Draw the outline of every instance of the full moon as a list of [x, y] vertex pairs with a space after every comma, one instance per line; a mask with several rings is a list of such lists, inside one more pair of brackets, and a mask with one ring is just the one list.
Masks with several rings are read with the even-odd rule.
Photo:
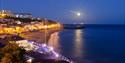
[[81, 13], [79, 12], [76, 13], [77, 16], [81, 16]]
[[71, 12], [75, 15], [73, 16], [80, 17], [81, 16], [81, 12], [77, 11], [69, 11]]

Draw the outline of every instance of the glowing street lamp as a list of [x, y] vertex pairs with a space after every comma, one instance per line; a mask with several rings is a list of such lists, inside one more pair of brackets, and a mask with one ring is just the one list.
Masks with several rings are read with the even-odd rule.
[[56, 53], [55, 56], [58, 57], [59, 57], [59, 54]]
[[49, 27], [46, 25], [44, 25], [44, 28], [47, 29]]
[[32, 63], [32, 59], [31, 58], [27, 60], [28, 63]]
[[53, 47], [48, 48], [52, 51], [54, 50]]

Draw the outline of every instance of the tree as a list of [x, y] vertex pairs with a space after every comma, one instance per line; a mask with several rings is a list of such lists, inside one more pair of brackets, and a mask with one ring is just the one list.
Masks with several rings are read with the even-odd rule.
[[1, 48], [0, 49], [0, 63], [25, 63], [24, 60], [24, 56], [23, 55], [25, 54], [25, 50], [21, 49], [16, 43], [8, 43], [5, 47]]

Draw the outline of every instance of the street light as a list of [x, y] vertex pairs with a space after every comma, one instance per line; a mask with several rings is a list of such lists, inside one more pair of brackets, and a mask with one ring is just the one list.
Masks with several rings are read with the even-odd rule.
[[44, 25], [44, 29], [47, 29], [49, 27], [46, 25]]
[[32, 63], [32, 59], [31, 58], [27, 60], [28, 63]]

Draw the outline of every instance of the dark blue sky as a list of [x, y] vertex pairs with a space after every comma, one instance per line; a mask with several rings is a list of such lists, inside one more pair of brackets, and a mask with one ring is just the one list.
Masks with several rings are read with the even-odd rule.
[[[125, 24], [125, 0], [0, 0], [0, 4], [1, 8], [9, 10], [16, 12], [26, 12], [31, 13], [35, 16], [43, 17], [55, 20], [57, 20], [63, 23], [80, 23], [82, 22], [92, 24], [99, 24], [97, 23], [102, 24]], [[82, 15], [79, 17], [75, 16], [73, 12], [81, 12]]]

